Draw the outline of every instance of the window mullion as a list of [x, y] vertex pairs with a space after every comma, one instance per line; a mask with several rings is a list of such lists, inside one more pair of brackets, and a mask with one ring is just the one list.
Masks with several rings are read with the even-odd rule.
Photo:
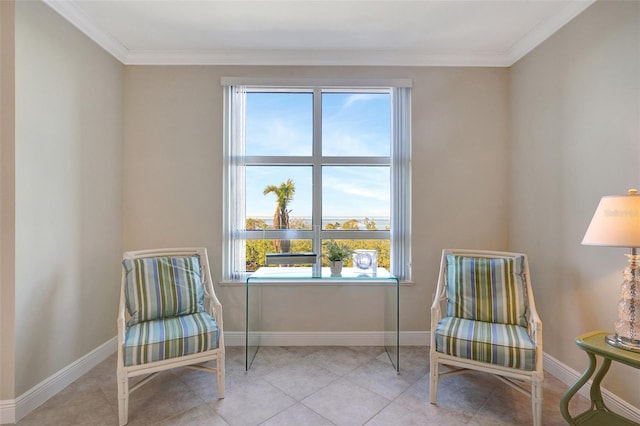
[[343, 165], [350, 166], [348, 165], [365, 166], [391, 166], [391, 157], [349, 157], [345, 156], [341, 157], [330, 157], [324, 156], [322, 160], [323, 165]]
[[[313, 184], [312, 209], [313, 248], [314, 252], [321, 256], [322, 254], [322, 241], [320, 235], [322, 227], [322, 91], [316, 88], [313, 92], [313, 163], [312, 180]], [[314, 266], [314, 273], [319, 275], [322, 265], [321, 259]]]
[[307, 166], [313, 164], [313, 158], [308, 156], [244, 156], [244, 163], [247, 165], [270, 165], [293, 166]]

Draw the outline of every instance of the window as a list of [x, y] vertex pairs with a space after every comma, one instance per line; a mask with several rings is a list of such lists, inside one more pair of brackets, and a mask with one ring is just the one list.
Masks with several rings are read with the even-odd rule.
[[236, 79], [222, 79], [225, 87], [224, 212], [223, 280], [243, 280], [247, 274], [265, 265], [265, 253], [283, 252], [323, 252], [323, 242], [337, 239], [353, 249], [374, 249], [378, 251], [378, 264], [403, 279], [410, 279], [410, 85], [377, 84], [321, 85], [298, 84], [287, 86], [264, 83], [252, 84]]

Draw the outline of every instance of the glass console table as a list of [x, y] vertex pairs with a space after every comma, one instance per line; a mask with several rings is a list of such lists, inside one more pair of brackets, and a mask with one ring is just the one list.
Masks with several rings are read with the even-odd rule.
[[261, 302], [263, 284], [276, 283], [332, 285], [367, 284], [367, 286], [379, 286], [384, 288], [384, 347], [395, 369], [399, 372], [399, 295], [400, 283], [398, 278], [392, 275], [385, 268], [377, 268], [377, 272], [363, 272], [355, 268], [344, 268], [339, 276], [332, 276], [329, 268], [322, 268], [320, 275], [313, 275], [311, 267], [261, 267], [246, 279], [245, 332], [245, 370], [249, 370], [258, 351], [260, 344], [262, 307]]

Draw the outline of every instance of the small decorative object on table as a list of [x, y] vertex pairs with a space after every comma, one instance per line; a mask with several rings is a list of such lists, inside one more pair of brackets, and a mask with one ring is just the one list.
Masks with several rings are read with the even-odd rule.
[[370, 274], [375, 274], [377, 270], [377, 250], [354, 250], [353, 255], [353, 263], [354, 267], [360, 272]]
[[329, 240], [324, 244], [326, 249], [326, 255], [329, 262], [330, 269], [333, 276], [340, 276], [342, 269], [344, 261], [349, 258], [352, 252], [351, 248], [344, 244], [340, 244], [334, 240]]

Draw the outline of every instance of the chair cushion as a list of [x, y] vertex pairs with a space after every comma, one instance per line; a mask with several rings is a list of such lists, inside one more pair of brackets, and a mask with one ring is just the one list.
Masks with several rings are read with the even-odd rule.
[[484, 322], [452, 317], [444, 317], [436, 326], [436, 351], [449, 355], [497, 365], [531, 371], [535, 368], [535, 344], [529, 335], [525, 327], [514, 325]]
[[184, 315], [204, 311], [204, 290], [201, 279], [201, 269], [198, 255], [187, 257], [156, 257], [129, 259], [122, 261], [125, 269], [125, 293], [128, 312], [130, 316], [128, 324], [132, 325], [139, 322], [153, 320], [173, 316]]
[[217, 348], [219, 339], [219, 330], [216, 321], [206, 312], [198, 312], [198, 313], [142, 322], [129, 326], [125, 333], [123, 349], [124, 366], [138, 365], [198, 353]]
[[448, 254], [446, 258], [447, 266], [447, 290], [448, 294], [447, 315], [472, 320], [527, 326], [526, 311], [527, 302], [525, 284], [523, 274], [524, 257], [520, 256], [505, 258], [490, 258], [463, 256]]

